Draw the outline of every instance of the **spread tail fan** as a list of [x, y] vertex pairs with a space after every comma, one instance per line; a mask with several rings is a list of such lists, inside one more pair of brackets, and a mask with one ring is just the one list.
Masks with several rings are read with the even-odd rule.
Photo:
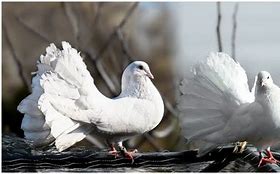
[[[63, 50], [60, 50], [53, 44], [46, 48], [46, 55], [41, 55], [37, 64], [38, 70], [35, 77], [32, 80], [32, 93], [19, 104], [18, 109], [21, 113], [25, 114], [21, 126], [24, 131], [25, 137], [30, 140], [39, 144], [43, 144], [55, 140], [56, 147], [61, 151], [84, 139], [90, 132], [93, 128], [91, 125], [73, 120], [65, 116], [59, 112], [51, 105], [50, 101], [56, 99], [61, 102], [68, 102], [74, 104], [79, 103], [78, 108], [84, 109], [88, 107], [87, 98], [89, 96], [94, 99], [102, 96], [95, 86], [91, 77], [79, 53], [75, 49], [71, 48], [70, 44], [66, 42], [62, 42]], [[47, 78], [49, 74], [55, 74], [54, 78]]]
[[205, 144], [203, 144], [199, 151], [200, 155], [204, 154], [216, 147], [218, 144], [207, 142], [207, 136], [223, 129], [226, 123], [232, 115], [235, 109], [244, 103], [249, 103], [254, 101], [254, 95], [250, 91], [248, 86], [246, 73], [243, 68], [230, 57], [223, 53], [211, 53], [205, 62], [198, 63], [193, 67], [192, 76], [190, 79], [184, 79], [180, 85], [180, 89], [181, 95], [178, 104], [178, 108], [180, 112], [180, 117], [182, 122], [183, 134], [189, 141], [198, 140], [205, 140]]
[[17, 109], [22, 113], [24, 114], [23, 120], [22, 121], [21, 128], [24, 132], [24, 134], [25, 138], [33, 142], [33, 145], [38, 146], [39, 146], [50, 143], [50, 142], [55, 141], [53, 137], [50, 133], [50, 128], [45, 122], [45, 118], [43, 114], [39, 109], [37, 104], [40, 96], [43, 94], [43, 90], [39, 84], [40, 75], [41, 75], [44, 70], [39, 66], [38, 72], [36, 76], [32, 78], [32, 93], [27, 97], [23, 100], [22, 100]]

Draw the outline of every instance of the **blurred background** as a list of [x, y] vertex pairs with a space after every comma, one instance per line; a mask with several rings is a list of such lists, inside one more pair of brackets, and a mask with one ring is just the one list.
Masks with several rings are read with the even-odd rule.
[[59, 2], [49, 3], [45, 2], [33, 3], [25, 2], [21, 3], [9, 2], [2, 2], [2, 133], [7, 134], [15, 134], [23, 138], [23, 133], [20, 127], [23, 115], [18, 112], [16, 108], [20, 101], [30, 93], [31, 81], [31, 72], [36, 71], [36, 62], [40, 55], [45, 53], [45, 48], [51, 43], [55, 43], [59, 48], [62, 41], [67, 41], [82, 54], [99, 90], [107, 96], [113, 97], [119, 94], [121, 74], [128, 63], [134, 60], [145, 60], [150, 66], [151, 70], [155, 77], [154, 82], [165, 100], [165, 114], [161, 124], [152, 131], [141, 136], [133, 138], [125, 143], [132, 148], [137, 148], [141, 151], [161, 151], [165, 150], [176, 151], [192, 147], [185, 145], [185, 141], [181, 134], [176, 106], [176, 99], [179, 95], [178, 84], [183, 77], [188, 75], [191, 65], [203, 59], [212, 51], [223, 51], [232, 56], [246, 69], [251, 87], [256, 73], [262, 70], [270, 71], [276, 84], [280, 84], [280, 72], [279, 68], [280, 62], [280, 3], [222, 3], [211, 2], [205, 3], [197, 3], [185, 2], [175, 3], [171, 2], [157, 3], [146, 2], [130, 3], [85, 2], [81, 3]]

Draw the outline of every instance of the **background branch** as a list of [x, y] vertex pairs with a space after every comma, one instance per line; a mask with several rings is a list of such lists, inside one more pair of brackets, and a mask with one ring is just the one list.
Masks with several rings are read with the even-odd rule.
[[221, 11], [220, 2], [217, 2], [217, 16], [218, 14], [217, 19], [217, 24], [216, 28], [217, 36], [218, 46], [219, 52], [222, 52], [223, 51], [222, 47], [221, 34], [220, 29], [221, 19], [222, 15], [221, 17]]
[[116, 28], [110, 35], [109, 37], [105, 42], [105, 43], [98, 52], [94, 58], [95, 62], [96, 61], [101, 57], [108, 47], [110, 45], [117, 34], [117, 31], [125, 25], [129, 18], [135, 10], [138, 5], [138, 2], [135, 2], [130, 8], [123, 19], [122, 20]]
[[123, 32], [122, 34], [121, 28], [118, 28], [117, 33], [118, 38], [121, 44], [122, 52], [127, 58], [131, 63], [133, 60], [133, 59], [128, 49], [128, 47], [124, 39]]
[[233, 22], [232, 38], [232, 44], [231, 42], [232, 48], [232, 57], [236, 62], [236, 39], [237, 23], [237, 16], [239, 5], [237, 2], [234, 7], [234, 10], [232, 18]]
[[31, 85], [30, 87], [29, 82], [26, 78], [24, 74], [24, 70], [22, 64], [20, 60], [17, 56], [15, 52], [15, 50], [12, 44], [8, 33], [7, 32], [6, 26], [7, 25], [3, 24], [3, 28], [5, 35], [7, 39], [7, 43], [8, 47], [10, 47], [13, 59], [14, 59], [18, 70], [19, 75], [22, 81], [25, 88], [29, 90], [30, 93], [31, 91]]

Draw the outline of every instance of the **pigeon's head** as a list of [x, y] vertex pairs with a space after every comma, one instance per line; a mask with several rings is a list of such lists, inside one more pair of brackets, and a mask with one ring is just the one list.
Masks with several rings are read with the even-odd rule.
[[273, 83], [272, 77], [271, 77], [270, 73], [269, 73], [265, 71], [262, 71], [258, 73], [257, 82], [257, 84], [256, 85], [260, 88], [269, 88]]
[[135, 61], [133, 62], [127, 66], [122, 75], [122, 82], [121, 87], [122, 91], [120, 95], [129, 95], [134, 96], [139, 98], [143, 98], [147, 97], [148, 94], [151, 88], [152, 89], [153, 88], [153, 84], [150, 79], [154, 78], [151, 72], [150, 71], [148, 64], [142, 61]]
[[135, 61], [133, 62], [127, 66], [127, 67], [124, 72], [123, 76], [127, 78], [140, 79], [149, 77], [148, 78], [154, 79], [154, 77], [151, 72], [149, 67], [148, 64], [142, 61]]

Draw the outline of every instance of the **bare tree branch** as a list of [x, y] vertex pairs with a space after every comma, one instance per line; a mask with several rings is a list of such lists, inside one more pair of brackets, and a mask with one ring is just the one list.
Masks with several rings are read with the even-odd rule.
[[235, 46], [236, 42], [236, 38], [237, 24], [237, 16], [239, 4], [237, 3], [235, 3], [234, 10], [232, 18], [233, 22], [232, 38], [232, 44], [231, 42], [232, 48], [232, 57], [236, 62], [236, 46], [235, 48], [236, 44]]
[[169, 125], [165, 127], [165, 128], [161, 130], [156, 130], [158, 129], [153, 130], [151, 133], [152, 136], [158, 138], [162, 138], [166, 137], [172, 133], [177, 127], [178, 126], [177, 121], [176, 122], [173, 116], [171, 119], [171, 123], [167, 124]]
[[105, 70], [102, 64], [98, 61], [109, 46], [110, 45], [117, 34], [118, 29], [123, 27], [128, 20], [129, 18], [136, 8], [138, 4], [138, 2], [135, 2], [130, 8], [123, 19], [122, 20], [113, 32], [112, 32], [107, 40], [103, 46], [99, 51], [94, 57], [90, 56], [89, 57], [96, 65], [96, 67], [98, 71], [102, 77], [108, 87], [113, 94], [115, 95], [117, 94], [117, 90], [113, 82], [108, 75]]
[[118, 27], [117, 34], [118, 38], [121, 44], [122, 51], [123, 53], [127, 58], [130, 62], [134, 60], [133, 59], [128, 49], [127, 42], [125, 42], [123, 34], [120, 27], [119, 29]]
[[143, 134], [144, 136], [147, 140], [154, 148], [155, 149], [158, 151], [163, 151], [164, 150], [155, 140], [154, 142], [154, 137], [152, 136], [148, 133], [145, 133]]
[[79, 27], [79, 18], [74, 12], [70, 4], [66, 2], [62, 2], [62, 5], [66, 15], [69, 21], [73, 28], [75, 39], [78, 46], [80, 44], [78, 44], [79, 42], [79, 34], [80, 36]]
[[100, 61], [97, 61], [96, 63], [96, 67], [102, 78], [103, 79], [110, 90], [114, 95], [117, 95], [117, 88], [115, 86], [113, 82], [105, 70], [103, 66]]
[[219, 52], [222, 52], [222, 47], [221, 34], [220, 30], [221, 18], [221, 13], [220, 2], [217, 2], [217, 16], [218, 14], [217, 18], [218, 16], [217, 20], [217, 24], [216, 28], [217, 36], [218, 46]]
[[138, 2], [135, 2], [128, 11], [125, 16], [116, 28], [110, 35], [108, 39], [106, 40], [104, 45], [101, 48], [94, 58], [94, 60], [98, 61], [97, 60], [101, 57], [108, 47], [117, 34], [117, 31], [125, 25], [129, 18], [135, 10], [138, 5]]
[[100, 12], [102, 7], [103, 7], [103, 3], [101, 2], [97, 2], [95, 3], [96, 5], [95, 10], [95, 14], [93, 19], [92, 26], [93, 27], [96, 25], [100, 16]]
[[16, 20], [21, 24], [22, 24], [23, 28], [24, 27], [29, 31], [40, 37], [42, 39], [47, 43], [49, 43], [47, 44], [51, 43], [51, 41], [40, 33], [36, 31], [32, 28], [25, 24], [20, 17], [16, 16], [15, 15]]
[[24, 74], [24, 72], [22, 64], [17, 56], [15, 52], [15, 50], [12, 44], [8, 33], [7, 34], [7, 30], [5, 24], [3, 24], [3, 28], [5, 35], [7, 39], [7, 43], [8, 47], [10, 47], [12, 55], [12, 56], [14, 59], [16, 63], [16, 67], [17, 65], [19, 75], [26, 89], [27, 88], [31, 93], [31, 89], [30, 85], [28, 85], [29, 83]]

